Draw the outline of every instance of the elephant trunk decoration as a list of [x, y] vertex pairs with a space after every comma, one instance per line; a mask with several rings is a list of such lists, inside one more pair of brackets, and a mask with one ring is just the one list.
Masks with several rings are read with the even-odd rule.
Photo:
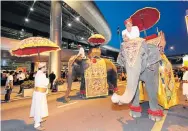
[[[115, 93], [113, 94], [112, 99], [111, 97], [113, 103], [118, 103], [119, 105], [124, 104], [131, 103], [130, 110], [130, 116], [134, 117], [140, 117], [142, 109], [139, 103], [139, 82], [140, 80], [145, 82], [146, 88], [149, 98], [149, 103], [150, 109], [148, 109], [149, 118], [154, 121], [158, 121], [162, 119], [163, 113], [163, 111], [159, 109], [157, 98], [159, 75], [158, 68], [159, 70], [159, 61], [161, 60], [160, 55], [160, 53], [157, 45], [151, 44], [147, 44], [144, 39], [140, 38], [136, 38], [136, 39], [130, 41], [122, 44], [119, 55], [117, 61], [119, 64], [126, 68], [127, 76], [127, 86], [125, 91], [123, 95], [121, 96]], [[161, 38], [161, 42], [165, 42], [162, 40]]]

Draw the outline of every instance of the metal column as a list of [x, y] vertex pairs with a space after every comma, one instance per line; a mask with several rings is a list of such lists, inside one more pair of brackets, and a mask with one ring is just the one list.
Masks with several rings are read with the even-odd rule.
[[[54, 42], [59, 46], [61, 47], [62, 35], [62, 6], [60, 2], [61, 1], [51, 1], [51, 6], [50, 23], [50, 39]], [[54, 52], [50, 53], [49, 60], [49, 68], [50, 74], [53, 70], [54, 74], [55, 72], [56, 78], [60, 78], [61, 76], [61, 51], [56, 51], [58, 52]]]

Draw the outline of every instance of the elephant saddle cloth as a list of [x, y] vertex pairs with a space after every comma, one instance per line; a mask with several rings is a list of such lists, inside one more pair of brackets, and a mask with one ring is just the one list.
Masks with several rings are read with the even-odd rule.
[[152, 44], [158, 46], [159, 45], [161, 40], [161, 36], [159, 36], [157, 37], [146, 41], [147, 44]]
[[145, 41], [144, 39], [140, 38], [136, 38], [131, 40], [127, 42], [125, 42], [123, 43], [121, 48], [122, 48], [120, 52], [122, 54], [124, 54], [127, 62], [130, 67], [133, 67], [135, 63], [139, 53], [140, 49], [141, 46], [143, 41]]
[[96, 59], [96, 61], [95, 62], [91, 61], [89, 61], [89, 67], [85, 70], [84, 74], [85, 80], [86, 96], [88, 98], [102, 96], [107, 96], [108, 94], [107, 77], [107, 71], [106, 64], [104, 60], [105, 59]]

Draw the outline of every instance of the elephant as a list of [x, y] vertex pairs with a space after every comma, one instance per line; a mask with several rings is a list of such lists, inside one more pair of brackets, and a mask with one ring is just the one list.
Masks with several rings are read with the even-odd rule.
[[109, 93], [113, 94], [112, 93], [117, 91], [118, 90], [117, 85], [117, 69], [116, 67], [110, 60], [103, 58], [100, 57], [101, 53], [99, 48], [92, 48], [94, 49], [90, 49], [88, 55], [86, 59], [81, 59], [75, 55], [76, 56], [72, 56], [69, 60], [68, 65], [67, 85], [67, 90], [65, 95], [65, 99], [67, 102], [71, 99], [68, 98], [71, 90], [72, 83], [74, 78], [78, 76], [81, 76], [81, 80], [80, 91], [81, 97], [83, 98], [85, 94], [85, 83], [84, 72], [89, 66], [89, 61], [96, 59], [103, 59], [105, 61], [106, 67], [107, 77], [107, 81], [109, 88]]
[[130, 43], [125, 43], [125, 42], [121, 44], [120, 52], [117, 59], [117, 62], [124, 67], [125, 67], [127, 74], [127, 86], [125, 91], [123, 95], [121, 96], [116, 93], [112, 95], [111, 99], [113, 103], [118, 103], [119, 105], [131, 103], [129, 115], [134, 118], [138, 117], [142, 117], [141, 116], [142, 109], [139, 102], [139, 81], [144, 81], [145, 83], [146, 90], [148, 94], [149, 98], [149, 103], [150, 109], [148, 109], [149, 119], [154, 120], [152, 121], [157, 121], [161, 120], [163, 115], [164, 115], [158, 104], [157, 97], [157, 93], [159, 85], [158, 80], [159, 82], [159, 63], [161, 59], [160, 57], [160, 53], [157, 45], [151, 44], [147, 44], [145, 40], [145, 39], [140, 38], [136, 38], [135, 40], [130, 41]]

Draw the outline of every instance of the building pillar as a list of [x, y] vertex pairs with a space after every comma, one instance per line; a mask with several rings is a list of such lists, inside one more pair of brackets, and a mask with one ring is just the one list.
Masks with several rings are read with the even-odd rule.
[[[62, 6], [60, 1], [51, 1], [51, 6], [50, 23], [50, 39], [59, 46], [61, 47], [62, 37]], [[56, 78], [60, 78], [61, 76], [61, 49], [60, 51], [52, 52], [50, 53], [49, 60], [49, 64], [48, 69], [49, 67], [49, 73], [54, 72], [56, 76]]]

